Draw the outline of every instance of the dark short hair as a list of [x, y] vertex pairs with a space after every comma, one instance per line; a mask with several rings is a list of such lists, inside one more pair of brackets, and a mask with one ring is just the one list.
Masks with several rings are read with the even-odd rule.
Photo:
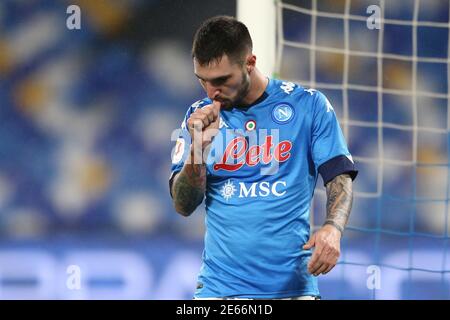
[[195, 58], [200, 65], [207, 65], [215, 60], [219, 60], [225, 53], [229, 57], [232, 62], [243, 62], [246, 53], [252, 50], [252, 40], [249, 32], [247, 28], [244, 24], [233, 17], [229, 16], [216, 16], [203, 22], [195, 34], [192, 49], [192, 57]]

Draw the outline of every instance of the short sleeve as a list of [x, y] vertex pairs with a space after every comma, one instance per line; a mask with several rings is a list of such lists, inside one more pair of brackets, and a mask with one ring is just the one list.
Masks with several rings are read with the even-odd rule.
[[312, 156], [315, 166], [322, 177], [325, 184], [338, 175], [348, 173], [355, 180], [357, 173], [353, 159], [349, 151], [335, 112], [331, 104], [325, 96], [320, 91], [315, 91], [313, 105], [314, 110], [312, 124]]

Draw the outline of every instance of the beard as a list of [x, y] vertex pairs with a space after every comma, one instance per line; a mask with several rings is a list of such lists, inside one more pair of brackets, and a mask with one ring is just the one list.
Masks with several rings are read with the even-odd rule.
[[236, 106], [240, 106], [243, 105], [243, 100], [247, 95], [249, 91], [250, 85], [250, 79], [249, 74], [244, 71], [242, 73], [242, 81], [239, 87], [238, 91], [235, 97], [233, 98], [220, 99], [217, 101], [221, 102], [221, 107], [225, 109], [229, 110]]

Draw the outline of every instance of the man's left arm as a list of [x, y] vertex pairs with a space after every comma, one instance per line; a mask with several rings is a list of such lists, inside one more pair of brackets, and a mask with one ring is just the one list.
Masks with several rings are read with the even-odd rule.
[[307, 243], [302, 248], [306, 250], [316, 247], [308, 265], [308, 272], [316, 276], [328, 273], [336, 264], [340, 255], [340, 240], [348, 220], [350, 213], [353, 199], [352, 184], [352, 177], [348, 174], [340, 174], [326, 184], [327, 203], [326, 207], [327, 211], [327, 216], [324, 224], [317, 232], [313, 234]]

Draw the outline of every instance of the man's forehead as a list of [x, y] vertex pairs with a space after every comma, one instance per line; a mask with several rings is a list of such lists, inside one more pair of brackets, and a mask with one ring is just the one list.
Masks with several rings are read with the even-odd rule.
[[194, 57], [193, 59], [194, 63], [194, 67], [204, 69], [214, 69], [233, 66], [232, 65], [231, 61], [229, 58], [225, 53], [223, 56], [218, 58], [212, 59], [209, 63], [205, 64], [200, 64], [196, 58]]
[[197, 62], [194, 57], [194, 73], [199, 77], [205, 79], [211, 79], [226, 76], [230, 74], [231, 70], [235, 68], [235, 65], [231, 64], [227, 56], [223, 56], [222, 59], [218, 60], [211, 61], [209, 64], [201, 65]]

